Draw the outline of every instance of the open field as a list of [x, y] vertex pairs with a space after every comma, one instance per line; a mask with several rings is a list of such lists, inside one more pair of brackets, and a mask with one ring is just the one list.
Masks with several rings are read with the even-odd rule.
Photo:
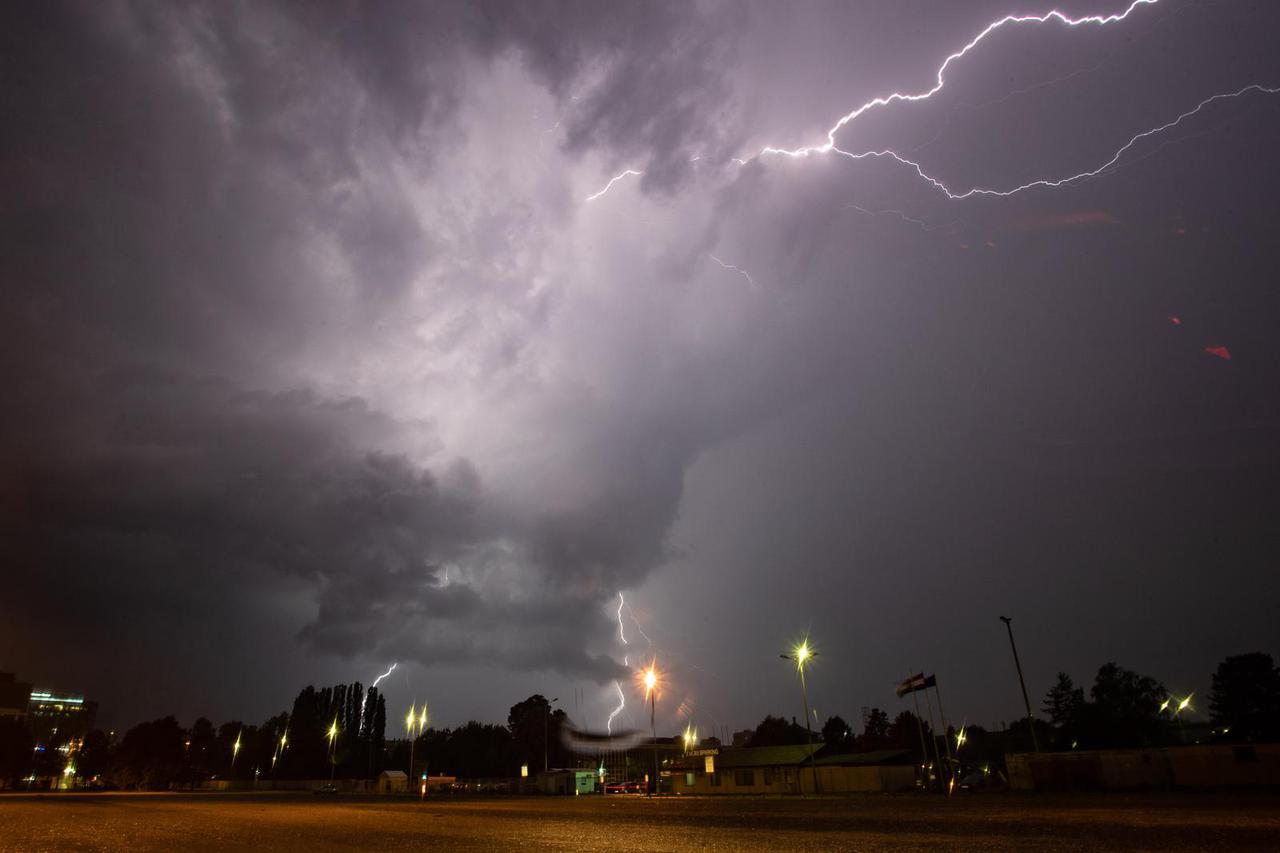
[[1280, 795], [1173, 794], [1049, 796], [983, 795], [945, 799], [907, 795], [825, 800], [608, 797], [459, 799], [422, 803], [370, 797], [319, 797], [308, 794], [98, 794], [0, 797], [0, 850], [323, 850], [356, 849], [648, 851], [661, 850], [1006, 850], [1010, 851], [1115, 850], [1280, 850]]

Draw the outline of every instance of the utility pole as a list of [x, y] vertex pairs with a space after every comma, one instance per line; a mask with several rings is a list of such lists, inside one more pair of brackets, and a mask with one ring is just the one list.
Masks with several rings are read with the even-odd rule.
[[1023, 697], [1034, 750], [1040, 752], [1039, 744], [1034, 725], [1034, 720], [1016, 647], [1012, 630], [1010, 617], [1000, 616], [1000, 620], [1006, 625], [1017, 672]]

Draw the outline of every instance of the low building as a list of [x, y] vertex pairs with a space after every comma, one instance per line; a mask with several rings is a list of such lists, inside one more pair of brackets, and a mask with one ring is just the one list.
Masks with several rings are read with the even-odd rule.
[[909, 790], [915, 787], [915, 770], [908, 750], [892, 750], [861, 754], [820, 756], [821, 744], [733, 748], [702, 748], [689, 750], [681, 761], [669, 770], [671, 792], [678, 794], [789, 794], [879, 792]]
[[588, 769], [553, 769], [548, 771], [538, 773], [536, 777], [536, 788], [540, 793], [564, 795], [592, 794], [598, 792], [598, 777], [596, 771]]
[[408, 793], [408, 776], [404, 771], [396, 770], [383, 770], [377, 778], [377, 792], [382, 793]]

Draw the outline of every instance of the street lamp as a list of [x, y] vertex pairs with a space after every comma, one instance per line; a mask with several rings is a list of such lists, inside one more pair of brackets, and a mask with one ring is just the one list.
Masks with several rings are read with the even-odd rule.
[[410, 758], [408, 770], [408, 784], [413, 784], [414, 780], [414, 750], [416, 739], [414, 731], [417, 724], [418, 716], [416, 712], [415, 705], [411, 703], [411, 706], [405, 720], [410, 743]]
[[330, 747], [331, 755], [330, 759], [331, 763], [331, 782], [333, 781], [336, 770], [336, 740], [338, 732], [336, 716], [328, 731], [327, 737], [330, 743]]
[[650, 700], [651, 706], [651, 729], [654, 767], [653, 784], [653, 790], [645, 792], [649, 795], [659, 790], [659, 771], [656, 735], [656, 688], [658, 681], [656, 670], [656, 661], [653, 661], [643, 675], [643, 681], [646, 691], [646, 698]]
[[1031, 733], [1034, 750], [1038, 753], [1040, 749], [1035, 729], [1033, 716], [1017, 652], [1011, 627], [1011, 617], [1000, 616], [999, 618], [1006, 626], [1024, 701], [1028, 723]]
[[241, 742], [242, 730], [238, 733], [237, 738], [232, 748], [233, 756], [231, 764], [231, 775], [234, 776], [234, 767], [237, 755], [241, 746]]
[[783, 659], [793, 661], [796, 665], [802, 690], [809, 752], [810, 766], [816, 793], [818, 788], [816, 773], [813, 762], [812, 734], [809, 708], [807, 700], [807, 688], [804, 671], [806, 663], [816, 657], [818, 653], [809, 647], [807, 638], [787, 654], [779, 655]]
[[544, 773], [547, 773], [549, 769], [548, 749], [549, 729], [549, 720], [552, 705], [559, 701], [557, 697], [548, 701], [545, 707], [544, 714]]

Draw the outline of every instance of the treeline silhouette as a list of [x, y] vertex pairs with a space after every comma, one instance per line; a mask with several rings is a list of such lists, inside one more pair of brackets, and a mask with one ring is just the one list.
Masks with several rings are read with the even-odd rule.
[[[196, 786], [211, 780], [373, 778], [385, 768], [469, 778], [515, 777], [523, 764], [534, 774], [543, 767], [568, 767], [592, 760], [567, 751], [560, 736], [567, 715], [538, 694], [511, 706], [505, 726], [472, 721], [453, 729], [427, 728], [413, 741], [411, 769], [409, 739], [388, 739], [387, 703], [377, 689], [356, 683], [317, 689], [309, 685], [298, 693], [290, 710], [254, 725], [232, 720], [217, 726], [202, 716], [186, 729], [172, 716], [138, 724], [113, 743], [101, 730], [90, 731], [77, 749], [61, 752], [64, 741], [43, 744], [36, 752], [29, 729], [16, 718], [0, 718], [0, 779], [17, 788], [32, 776], [48, 781], [71, 767], [75, 779], [97, 785], [141, 789]], [[1017, 720], [1000, 731], [967, 725], [961, 762], [1001, 764], [1005, 753], [1030, 750], [1033, 724], [1042, 748], [1060, 750], [1162, 746], [1193, 742], [1260, 742], [1280, 740], [1280, 672], [1270, 655], [1257, 652], [1225, 658], [1214, 672], [1207, 708], [1183, 703], [1155, 679], [1107, 662], [1099, 669], [1087, 693], [1062, 672], [1044, 698], [1041, 718]], [[944, 755], [948, 739], [954, 746], [957, 733], [954, 723], [943, 732], [906, 710], [893, 717], [877, 707], [866, 713], [860, 733], [839, 716], [831, 716], [812, 736], [825, 755], [904, 749], [923, 762]], [[768, 746], [806, 743], [810, 735], [802, 723], [771, 715], [735, 738], [739, 745]], [[1189, 721], [1190, 711], [1202, 718], [1207, 709], [1210, 723]], [[403, 720], [389, 721], [394, 733], [405, 731]], [[720, 745], [716, 738], [706, 738], [703, 745]]]

